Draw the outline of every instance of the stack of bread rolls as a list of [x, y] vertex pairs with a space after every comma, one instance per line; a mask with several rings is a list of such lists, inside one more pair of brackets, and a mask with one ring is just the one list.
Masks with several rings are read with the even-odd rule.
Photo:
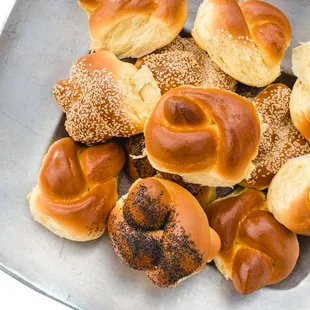
[[[69, 78], [59, 81], [54, 87], [54, 97], [66, 116], [65, 127], [70, 137], [55, 142], [44, 157], [38, 178], [38, 183], [29, 196], [30, 211], [35, 220], [60, 237], [75, 241], [88, 241], [101, 237], [107, 226], [112, 246], [122, 262], [129, 267], [144, 272], [152, 282], [161, 287], [175, 287], [183, 280], [202, 271], [206, 264], [214, 259], [216, 267], [227, 279], [231, 279], [239, 294], [248, 294], [283, 280], [294, 270], [299, 254], [299, 246], [296, 234], [310, 236], [310, 47], [309, 42], [295, 49], [293, 55], [293, 70], [298, 79], [293, 90], [283, 84], [273, 83], [280, 74], [281, 62], [291, 39], [291, 26], [284, 13], [264, 1], [204, 0], [198, 11], [191, 38], [183, 38], [179, 36], [187, 17], [187, 5], [185, 0], [164, 1], [160, 0], [79, 0], [79, 5], [88, 13], [91, 53], [80, 58], [72, 65]], [[131, 183], [125, 196], [118, 197], [118, 181], [124, 166]], [[236, 86], [241, 83], [253, 87], [258, 94], [255, 98], [247, 98], [236, 93]], [[228, 187], [229, 196], [223, 194], [223, 187]], [[122, 58], [135, 58], [129, 64]]]

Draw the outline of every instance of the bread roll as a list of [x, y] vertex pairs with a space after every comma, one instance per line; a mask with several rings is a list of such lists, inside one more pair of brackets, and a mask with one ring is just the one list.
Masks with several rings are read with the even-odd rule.
[[292, 69], [294, 74], [300, 79], [303, 84], [310, 85], [310, 40], [309, 42], [301, 44], [302, 45], [293, 49], [292, 60]]
[[140, 178], [146, 178], [154, 176], [156, 174], [156, 170], [152, 167], [148, 160], [147, 156], [145, 152], [145, 141], [143, 133], [130, 137], [126, 142], [125, 148], [127, 155], [127, 172], [130, 179], [133, 182]]
[[261, 116], [262, 122], [268, 126], [261, 139], [258, 155], [253, 162], [255, 167], [251, 174], [241, 185], [246, 187], [250, 187], [258, 189], [264, 189], [268, 188], [273, 178], [280, 168], [290, 159], [310, 153], [310, 145], [294, 127], [290, 118], [289, 111], [289, 105], [291, 93], [290, 89], [283, 84], [273, 84], [264, 89], [254, 100], [254, 105]]
[[122, 148], [114, 142], [110, 142], [106, 144], [89, 148], [84, 147], [76, 143], [70, 138], [64, 138], [54, 143], [50, 148], [44, 158], [38, 178], [38, 184], [28, 196], [31, 214], [35, 220], [60, 237], [75, 241], [89, 241], [100, 237], [104, 232], [106, 227], [109, 214], [117, 200], [117, 182], [118, 176], [124, 164], [125, 158]]
[[138, 59], [136, 66], [140, 69], [142, 65], [146, 65], [152, 72], [156, 81], [161, 89], [162, 94], [163, 94], [172, 89], [182, 85], [202, 86], [211, 87], [217, 87], [226, 90], [234, 91], [236, 84], [236, 80], [235, 80], [223, 72], [210, 58], [208, 54], [198, 46], [192, 38], [184, 38], [178, 37], [169, 45], [151, 54]]
[[161, 99], [147, 122], [144, 130], [147, 156], [152, 166], [159, 171], [180, 175], [185, 182], [214, 187], [233, 186], [249, 175], [253, 168], [252, 161], [256, 157], [260, 141], [260, 121], [257, 113], [252, 103], [234, 93], [214, 88], [198, 88], [191, 86], [181, 86], [166, 93]]
[[294, 125], [303, 136], [310, 142], [310, 41], [298, 47], [293, 50], [293, 56], [292, 60], [293, 66], [293, 70], [294, 74], [298, 77], [298, 79], [293, 88], [292, 93], [290, 104], [290, 110], [292, 121]]
[[265, 286], [274, 284], [288, 277], [295, 267], [299, 254], [299, 247], [296, 235], [275, 220], [272, 214], [267, 209], [264, 193], [254, 190], [242, 190], [208, 205], [205, 209], [210, 222], [210, 226], [218, 233], [222, 242], [221, 250], [214, 260], [216, 265], [219, 270], [227, 279], [231, 279], [237, 291], [241, 294], [248, 294], [260, 289]]
[[280, 74], [280, 68], [281, 62], [287, 48], [290, 44], [291, 36], [291, 27], [287, 17], [279, 10], [266, 2], [257, 0], [246, 1], [239, 3], [235, 0], [204, 0], [198, 11], [192, 34], [199, 46], [207, 51], [214, 62], [225, 72], [237, 80], [247, 85], [261, 87], [268, 85], [276, 79]]
[[267, 202], [268, 208], [273, 214], [277, 220], [295, 233], [310, 236], [310, 156], [309, 154], [288, 161], [279, 171], [273, 180], [268, 191]]
[[113, 137], [128, 137], [142, 132], [146, 121], [160, 97], [160, 91], [154, 79], [150, 70], [144, 66], [139, 70], [132, 64], [123, 62], [117, 59], [115, 55], [107, 51], [102, 51], [97, 53], [88, 55], [81, 58], [71, 67], [71, 76], [69, 80], [63, 80], [57, 83], [54, 88], [54, 94], [57, 101], [62, 110], [66, 113], [66, 128], [70, 136], [76, 141], [88, 144], [92, 144], [104, 142]]
[[131, 188], [127, 197], [119, 200], [109, 217], [108, 228], [113, 247], [123, 263], [134, 269], [144, 271], [155, 284], [162, 287], [173, 287], [177, 285], [183, 280], [201, 271], [205, 266], [207, 262], [212, 260], [220, 248], [220, 241], [218, 235], [209, 227], [208, 220], [197, 200], [186, 190], [173, 182], [157, 178], [149, 178], [142, 180], [138, 180]]
[[187, 1], [185, 0], [118, 0], [79, 0], [79, 4], [88, 13], [89, 19], [89, 29], [91, 40], [91, 50], [96, 51], [102, 49], [109, 50], [119, 57], [122, 58], [130, 57], [135, 58], [141, 57], [154, 51], [168, 44], [176, 38], [182, 29], [187, 19]]

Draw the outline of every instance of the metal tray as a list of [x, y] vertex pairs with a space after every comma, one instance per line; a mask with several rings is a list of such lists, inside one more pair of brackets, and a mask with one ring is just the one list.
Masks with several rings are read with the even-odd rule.
[[[212, 265], [208, 265], [200, 274], [189, 279], [174, 289], [161, 289], [154, 286], [147, 278], [144, 273], [131, 270], [123, 265], [117, 257], [109, 243], [107, 233], [98, 241], [81, 244], [68, 241], [58, 238], [33, 221], [29, 212], [26, 196], [35, 184], [42, 158], [51, 142], [65, 135], [62, 115], [52, 96], [52, 87], [57, 80], [67, 76], [72, 62], [82, 55], [87, 53], [88, 44], [87, 17], [74, 0], [43, 1], [37, 0], [18, 0], [0, 38], [0, 147], [0, 268], [29, 286], [61, 302], [77, 309], [97, 310], [102, 309], [234, 309], [309, 309], [310, 269], [310, 239], [300, 237], [301, 255], [295, 271], [289, 278], [278, 284], [259, 291], [249, 296], [241, 296], [236, 293], [231, 283], [226, 281]], [[279, 6], [289, 17], [294, 28], [293, 47], [300, 41], [310, 40], [310, 10], [309, 1], [274, 0], [269, 2]], [[200, 1], [189, 1], [191, 13], [185, 28], [189, 30], [194, 19], [196, 10]], [[283, 67], [289, 72], [289, 52]]]

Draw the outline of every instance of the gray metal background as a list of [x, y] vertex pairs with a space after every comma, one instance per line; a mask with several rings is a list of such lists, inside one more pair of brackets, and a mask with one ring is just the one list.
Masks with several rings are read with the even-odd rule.
[[[235, 292], [231, 283], [226, 281], [213, 266], [207, 266], [204, 271], [182, 283], [177, 289], [161, 289], [154, 286], [143, 273], [130, 270], [120, 262], [110, 245], [107, 235], [97, 241], [81, 244], [59, 239], [31, 219], [26, 197], [36, 183], [36, 179], [42, 158], [51, 142], [63, 135], [62, 119], [60, 111], [52, 96], [52, 87], [58, 79], [67, 77], [71, 63], [86, 52], [88, 47], [87, 18], [83, 11], [78, 8], [76, 0], [41, 1], [37, 0], [19, 0], [16, 4], [0, 39], [0, 207], [0, 268], [30, 286], [72, 307], [88, 310], [111, 309], [256, 309], [309, 309], [310, 275], [310, 239], [300, 238], [302, 253], [295, 272], [286, 280], [277, 285], [266, 288], [249, 296], [242, 297]], [[309, 1], [274, 0], [270, 1], [283, 9], [291, 19], [294, 29], [293, 46], [298, 41], [310, 40], [310, 14]], [[192, 13], [186, 27], [190, 29], [199, 1], [189, 1]]]

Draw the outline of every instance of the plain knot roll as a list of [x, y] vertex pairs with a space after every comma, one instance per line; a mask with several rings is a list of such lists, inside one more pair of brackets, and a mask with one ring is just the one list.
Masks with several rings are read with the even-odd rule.
[[120, 199], [110, 215], [108, 224], [109, 234], [113, 247], [123, 263], [134, 269], [144, 271], [155, 284], [164, 287], [173, 287], [186, 278], [201, 271], [207, 262], [213, 259], [220, 247], [220, 241], [217, 234], [209, 227], [208, 220], [197, 200], [186, 190], [179, 185], [170, 181], [157, 178], [149, 178], [143, 180], [139, 180], [133, 184], [126, 198]]
[[104, 1], [90, 0], [79, 0], [79, 4], [87, 13], [89, 17], [89, 31], [91, 39], [91, 50], [96, 51], [103, 49], [109, 50], [119, 57], [122, 58], [130, 57], [135, 58], [141, 57], [154, 51], [168, 44], [176, 38], [182, 29], [187, 19], [187, 0], [181, 0], [108, 0]]
[[283, 280], [293, 271], [299, 256], [299, 245], [295, 234], [276, 221], [272, 214], [268, 212], [264, 194], [259, 191], [246, 189], [232, 194], [222, 199], [216, 201], [205, 208], [205, 210], [210, 222], [210, 226], [218, 233], [222, 242], [222, 246], [220, 252], [214, 260], [216, 265], [219, 270], [227, 279], [231, 279], [237, 291], [242, 294], [248, 294], [267, 286]]
[[204, 0], [198, 11], [192, 34], [197, 44], [208, 52], [212, 60], [225, 72], [237, 80], [247, 85], [259, 87], [266, 86], [275, 80], [280, 74], [280, 68], [281, 62], [287, 48], [290, 44], [291, 36], [291, 27], [288, 19], [279, 9], [263, 1], [253, 0], [241, 2], [234, 0]]
[[64, 138], [54, 143], [50, 148], [44, 158], [38, 178], [38, 184], [33, 190], [29, 197], [30, 210], [33, 218], [58, 236], [71, 240], [78, 241], [86, 241], [98, 238], [104, 233], [106, 227], [109, 214], [117, 200], [117, 184], [118, 176], [125, 162], [125, 155], [121, 147], [116, 142], [110, 142], [102, 145], [86, 148], [76, 143], [70, 138]]
[[149, 160], [153, 167], [159, 171], [181, 175], [185, 182], [209, 186], [232, 186], [238, 183], [253, 170], [252, 160], [256, 157], [260, 141], [260, 121], [257, 113], [252, 103], [246, 99], [230, 92], [214, 88], [207, 88], [187, 86], [181, 86], [166, 93], [161, 99], [146, 123], [144, 132], [145, 136], [146, 152]]

